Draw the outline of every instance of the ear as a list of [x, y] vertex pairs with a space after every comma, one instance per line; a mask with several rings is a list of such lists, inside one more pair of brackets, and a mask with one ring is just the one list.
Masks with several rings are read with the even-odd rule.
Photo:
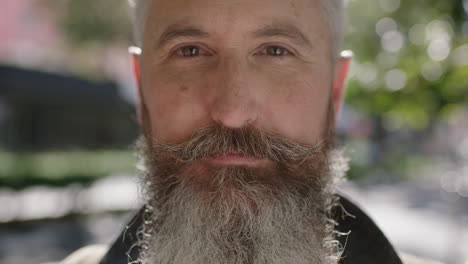
[[352, 58], [352, 51], [343, 51], [339, 57], [336, 64], [334, 74], [333, 86], [332, 95], [334, 110], [334, 119], [336, 123], [343, 100], [346, 79], [350, 66]]
[[140, 71], [139, 58], [140, 55], [136, 53], [132, 52], [129, 53], [131, 53], [133, 68], [134, 75], [138, 92], [138, 96], [136, 108], [138, 122], [140, 126], [143, 124], [142, 117], [142, 108], [144, 103], [142, 94], [141, 79]]

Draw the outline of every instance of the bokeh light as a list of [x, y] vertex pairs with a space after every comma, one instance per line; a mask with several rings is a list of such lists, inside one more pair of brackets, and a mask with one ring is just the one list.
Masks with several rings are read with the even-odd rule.
[[383, 49], [389, 52], [398, 52], [403, 47], [404, 43], [404, 35], [399, 31], [395, 30], [391, 30], [384, 33], [381, 40], [381, 44]]
[[416, 24], [412, 26], [409, 31], [409, 39], [412, 44], [417, 45], [423, 45], [425, 44], [426, 34], [426, 26], [423, 24]]
[[388, 13], [391, 13], [396, 11], [400, 6], [400, 0], [379, 0], [379, 2], [381, 9]]
[[440, 78], [443, 73], [443, 68], [440, 63], [433, 61], [429, 61], [425, 63], [424, 63], [422, 67], [421, 68], [421, 73], [423, 77], [427, 80], [431, 82], [436, 81]]
[[391, 18], [387, 17], [384, 17], [377, 22], [376, 27], [376, 32], [379, 36], [383, 36], [386, 32], [390, 31], [394, 31], [397, 30], [398, 26], [395, 20]]
[[388, 71], [385, 76], [385, 84], [388, 89], [392, 91], [396, 91], [401, 89], [404, 88], [407, 82], [407, 76], [405, 72], [400, 69], [393, 69], [389, 71]]

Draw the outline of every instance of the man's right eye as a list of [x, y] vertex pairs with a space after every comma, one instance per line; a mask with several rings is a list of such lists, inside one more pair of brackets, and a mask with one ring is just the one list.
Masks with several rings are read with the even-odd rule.
[[201, 55], [203, 55], [201, 50], [199, 47], [192, 45], [188, 45], [190, 46], [184, 46], [179, 48], [175, 51], [175, 55], [182, 57], [195, 57]]

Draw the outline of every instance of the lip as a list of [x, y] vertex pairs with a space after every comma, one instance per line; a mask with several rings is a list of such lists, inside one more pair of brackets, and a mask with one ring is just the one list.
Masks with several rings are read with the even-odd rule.
[[241, 153], [237, 153], [231, 152], [233, 153], [228, 153], [220, 155], [215, 156], [211, 156], [206, 159], [208, 162], [219, 165], [241, 166], [258, 166], [262, 164], [266, 161], [264, 158], [259, 158], [247, 155], [245, 155]]

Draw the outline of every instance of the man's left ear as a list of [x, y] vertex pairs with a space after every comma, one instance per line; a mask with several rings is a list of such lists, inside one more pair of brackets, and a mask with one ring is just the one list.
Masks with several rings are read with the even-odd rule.
[[350, 66], [352, 58], [352, 51], [343, 51], [337, 60], [335, 68], [333, 84], [332, 96], [334, 108], [334, 117], [336, 121], [343, 102], [344, 91], [345, 87], [346, 79]]

